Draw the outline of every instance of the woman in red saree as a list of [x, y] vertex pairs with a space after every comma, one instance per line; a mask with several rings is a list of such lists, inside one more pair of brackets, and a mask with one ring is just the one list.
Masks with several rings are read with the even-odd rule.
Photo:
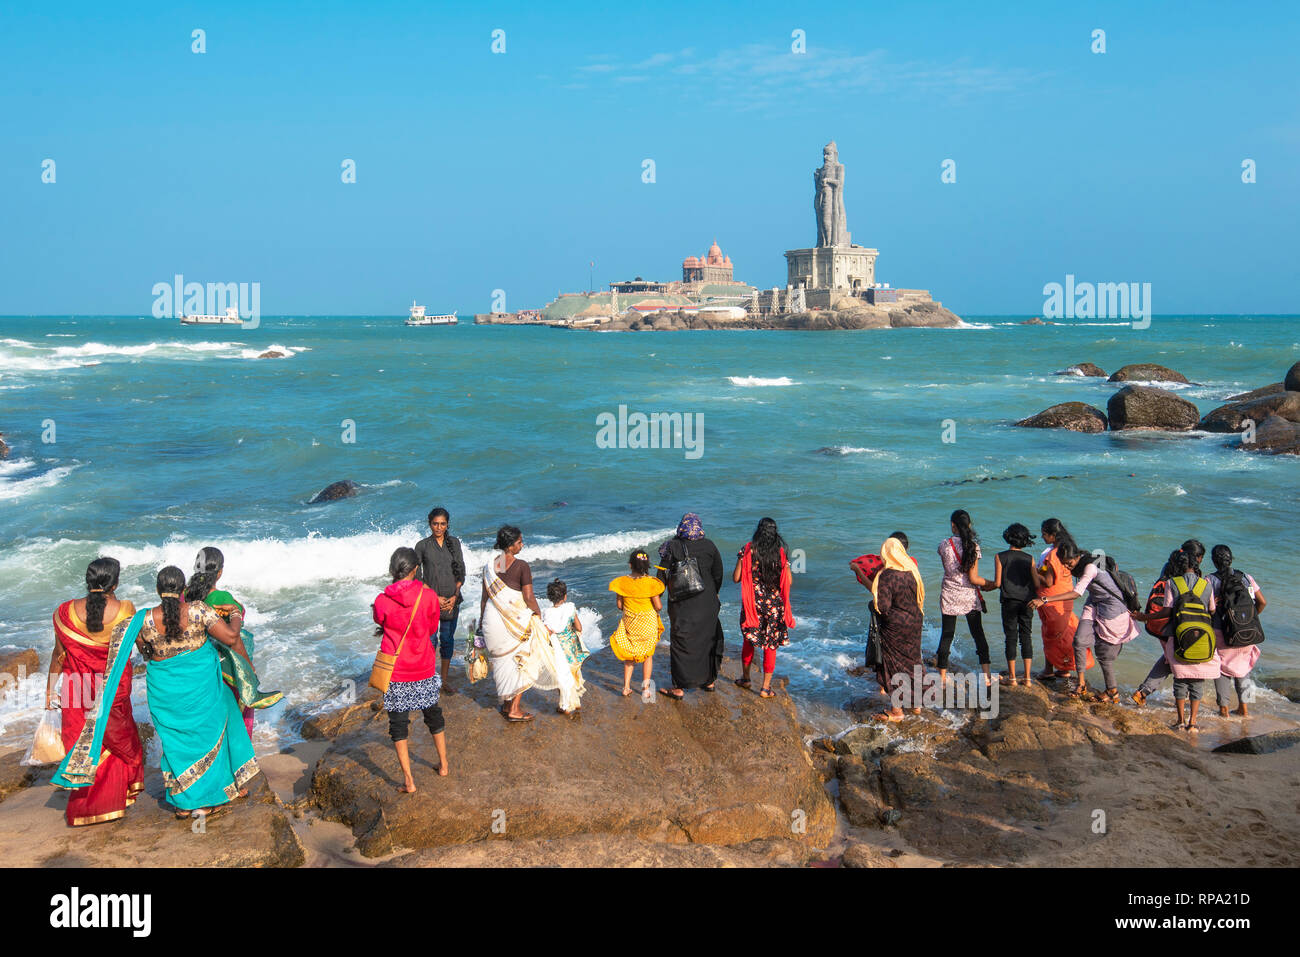
[[[121, 565], [112, 558], [98, 558], [86, 570], [88, 596], [62, 603], [53, 616], [55, 639], [47, 684], [46, 707], [62, 709], [62, 737], [65, 748], [71, 752], [103, 692], [114, 696], [103, 735], [102, 751], [92, 786], [70, 789], [65, 817], [69, 826], [81, 826], [119, 819], [143, 790], [143, 753], [131, 706], [131, 670], [126, 668], [116, 689], [104, 688], [109, 644], [115, 627], [135, 615], [133, 604], [114, 597]], [[60, 674], [64, 677], [61, 695], [56, 698], [55, 685]]]

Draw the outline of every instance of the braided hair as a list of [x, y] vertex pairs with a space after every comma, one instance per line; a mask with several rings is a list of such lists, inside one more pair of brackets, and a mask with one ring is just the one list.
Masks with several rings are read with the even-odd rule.
[[170, 641], [179, 640], [182, 636], [182, 626], [180, 613], [181, 601], [179, 596], [185, 587], [185, 574], [178, 566], [167, 566], [158, 573], [156, 585], [160, 598], [163, 614], [166, 638]]
[[87, 567], [85, 574], [87, 590], [85, 624], [91, 633], [99, 632], [103, 627], [103, 621], [107, 600], [107, 594], [115, 590], [119, 582], [120, 563], [111, 557], [100, 557], [90, 563]]
[[201, 548], [196, 558], [193, 573], [185, 589], [184, 597], [187, 602], [202, 601], [215, 589], [216, 582], [224, 567], [224, 555], [218, 548], [211, 546]]

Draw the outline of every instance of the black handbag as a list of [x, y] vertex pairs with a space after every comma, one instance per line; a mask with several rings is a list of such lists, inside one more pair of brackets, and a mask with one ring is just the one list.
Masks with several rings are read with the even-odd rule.
[[703, 592], [705, 588], [697, 559], [689, 553], [685, 540], [680, 540], [684, 557], [679, 559], [675, 557], [669, 574], [668, 589], [670, 600], [681, 601]]
[[869, 605], [870, 621], [865, 652], [865, 665], [870, 668], [878, 668], [883, 666], [883, 653], [881, 645], [879, 622], [879, 617], [875, 610], [873, 605]]

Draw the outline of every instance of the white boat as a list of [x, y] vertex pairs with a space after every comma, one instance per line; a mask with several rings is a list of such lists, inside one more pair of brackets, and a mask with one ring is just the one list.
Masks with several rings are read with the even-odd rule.
[[428, 326], [455, 325], [459, 322], [455, 313], [438, 315], [426, 315], [424, 306], [418, 305], [413, 301], [410, 311], [410, 315], [404, 324], [410, 326]]
[[228, 307], [223, 315], [182, 315], [180, 319], [181, 324], [190, 325], [242, 325], [243, 321], [239, 316], [237, 307]]

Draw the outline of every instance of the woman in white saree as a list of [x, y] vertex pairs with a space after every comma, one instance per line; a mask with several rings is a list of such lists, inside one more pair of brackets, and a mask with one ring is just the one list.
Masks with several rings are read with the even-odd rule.
[[521, 531], [513, 526], [503, 526], [498, 532], [496, 546], [500, 553], [488, 561], [483, 572], [480, 623], [503, 716], [512, 723], [533, 720], [533, 715], [523, 711], [520, 702], [522, 694], [531, 688], [560, 691], [559, 712], [567, 714], [580, 708], [580, 694], [558, 639], [544, 626], [533, 590], [531, 571], [527, 563], [517, 558], [523, 544]]

